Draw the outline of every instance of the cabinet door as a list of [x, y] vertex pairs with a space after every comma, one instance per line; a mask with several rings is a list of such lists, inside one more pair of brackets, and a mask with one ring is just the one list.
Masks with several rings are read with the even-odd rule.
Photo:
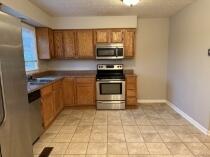
[[126, 104], [129, 105], [137, 105], [137, 76], [135, 75], [126, 75]]
[[111, 32], [111, 42], [114, 43], [122, 43], [123, 41], [123, 30], [117, 29], [113, 29]]
[[110, 30], [95, 30], [95, 35], [96, 43], [109, 43], [110, 41]]
[[46, 128], [52, 121], [54, 117], [54, 106], [53, 99], [53, 95], [51, 92], [50, 94], [44, 95], [41, 100], [42, 104], [42, 114], [44, 126]]
[[65, 58], [72, 58], [76, 55], [75, 52], [76, 54], [75, 41], [75, 32], [73, 31], [64, 31], [63, 34], [64, 51], [64, 53]]
[[95, 86], [92, 84], [78, 84], [76, 85], [77, 97], [77, 105], [94, 105], [95, 103]]
[[55, 57], [56, 58], [63, 58], [64, 56], [63, 41], [63, 32], [61, 31], [54, 31], [54, 45], [55, 55], [54, 53]]
[[130, 58], [134, 57], [135, 53], [135, 29], [126, 29], [124, 32], [124, 40], [125, 56], [126, 58]]
[[55, 57], [54, 44], [53, 30], [51, 29], [48, 30], [49, 34], [49, 45], [51, 57], [51, 59]]
[[54, 53], [54, 49], [53, 45], [52, 34], [51, 35], [52, 30], [48, 28], [37, 27], [36, 30], [36, 35], [37, 47], [38, 55], [39, 59], [51, 59]]
[[55, 116], [58, 115], [63, 108], [63, 96], [62, 92], [63, 94], [62, 88], [58, 88], [53, 91], [54, 101], [54, 112]]
[[94, 54], [93, 37], [93, 31], [91, 30], [78, 30], [76, 34], [77, 34], [77, 57], [80, 58], [94, 58], [95, 55]]
[[63, 100], [64, 106], [74, 106], [75, 102], [74, 99], [75, 101], [75, 87], [74, 78], [65, 78], [63, 81]]

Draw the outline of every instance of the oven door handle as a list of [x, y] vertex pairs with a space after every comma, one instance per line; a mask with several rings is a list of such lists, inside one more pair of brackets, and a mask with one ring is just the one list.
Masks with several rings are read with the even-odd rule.
[[124, 83], [125, 81], [111, 80], [107, 80], [105, 81], [101, 80], [96, 82], [101, 83]]

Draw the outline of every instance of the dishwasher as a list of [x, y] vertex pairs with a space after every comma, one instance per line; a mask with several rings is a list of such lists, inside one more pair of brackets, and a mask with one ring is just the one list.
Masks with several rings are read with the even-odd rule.
[[30, 121], [31, 135], [33, 144], [37, 141], [42, 133], [43, 133], [44, 129], [42, 123], [41, 106], [41, 97], [40, 90], [35, 91], [28, 94], [28, 100], [30, 107]]

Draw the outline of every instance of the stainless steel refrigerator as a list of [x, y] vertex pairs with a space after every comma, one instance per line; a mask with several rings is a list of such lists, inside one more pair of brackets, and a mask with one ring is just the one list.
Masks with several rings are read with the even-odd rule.
[[4, 13], [0, 12], [0, 152], [0, 157], [32, 157], [32, 143], [30, 134], [29, 108], [27, 97], [26, 79], [24, 67], [24, 62], [22, 45], [21, 30], [21, 22], [17, 19]]

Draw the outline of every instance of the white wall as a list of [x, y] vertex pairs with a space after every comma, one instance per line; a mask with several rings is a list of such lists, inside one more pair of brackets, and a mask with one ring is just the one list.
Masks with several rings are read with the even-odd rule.
[[191, 5], [180, 12], [176, 15], [171, 18], [170, 35], [170, 42], [168, 70], [168, 99], [180, 109], [190, 116], [204, 127], [209, 130], [210, 118], [210, 64], [210, 57], [208, 57], [207, 53], [210, 46], [210, 22], [209, 18], [210, 12], [210, 0], [198, 0]]
[[87, 70], [96, 69], [96, 65], [100, 63], [123, 63], [126, 69], [134, 69], [136, 74], [138, 75], [138, 89], [139, 93], [138, 98], [145, 99], [166, 99], [166, 90], [167, 64], [168, 42], [169, 20], [164, 18], [162, 19], [138, 19], [136, 51], [136, 55], [135, 59], [120, 61], [116, 62], [112, 61], [113, 62], [107, 61], [83, 60], [68, 60], [46, 61], [41, 61], [40, 66], [45, 69], [64, 70]]
[[0, 4], [1, 3], [4, 5], [3, 8], [4, 11], [13, 15], [17, 15], [19, 17], [27, 19], [29, 22], [30, 23], [37, 25], [49, 26], [49, 28], [52, 24], [52, 20], [51, 16], [50, 16], [29, 1], [27, 0], [0, 0]]
[[58, 29], [89, 29], [96, 28], [94, 29], [101, 28], [136, 28], [137, 26], [137, 16], [90, 16], [86, 17], [54, 17], [53, 20], [53, 28]]

